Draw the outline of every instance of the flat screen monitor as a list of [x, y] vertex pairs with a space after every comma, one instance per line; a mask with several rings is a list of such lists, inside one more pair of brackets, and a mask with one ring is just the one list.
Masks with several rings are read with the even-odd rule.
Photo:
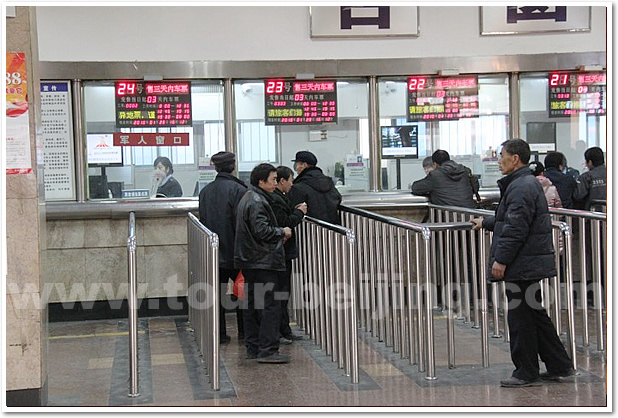
[[382, 158], [418, 158], [418, 125], [405, 125], [403, 126], [381, 126]]
[[87, 134], [87, 162], [89, 167], [123, 167], [123, 146], [113, 146], [113, 134]]
[[556, 150], [556, 122], [527, 122], [526, 127], [526, 139], [532, 152], [545, 153]]

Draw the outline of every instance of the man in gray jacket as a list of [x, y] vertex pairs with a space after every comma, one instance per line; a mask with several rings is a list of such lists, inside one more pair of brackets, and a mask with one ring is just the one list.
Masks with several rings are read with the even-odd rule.
[[424, 196], [428, 196], [431, 203], [438, 205], [466, 207], [471, 208], [475, 207], [475, 203], [473, 197], [478, 188], [478, 179], [472, 174], [470, 169], [451, 160], [448, 152], [444, 150], [437, 150], [432, 155], [434, 170], [427, 173], [426, 177], [413, 183], [411, 188], [412, 194]]

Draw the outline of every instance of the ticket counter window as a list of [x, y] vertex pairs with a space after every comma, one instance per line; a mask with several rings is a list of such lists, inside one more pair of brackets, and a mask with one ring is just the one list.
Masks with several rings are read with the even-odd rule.
[[492, 153], [507, 138], [509, 129], [509, 88], [507, 75], [502, 74], [486, 75], [466, 75], [450, 77], [413, 76], [380, 78], [378, 84], [380, 137], [381, 143], [381, 190], [408, 190], [412, 182], [425, 176], [421, 161], [439, 148], [449, 152], [451, 158], [471, 168], [474, 174], [480, 175], [482, 187], [495, 187], [497, 160]]
[[276, 166], [283, 165], [292, 168], [295, 155], [299, 150], [309, 150], [318, 157], [318, 165], [325, 174], [331, 177], [342, 194], [369, 190], [368, 86], [366, 79], [293, 80], [274, 79], [270, 80], [239, 80], [234, 83], [238, 164], [240, 178], [247, 181], [252, 168], [262, 162], [268, 162]]
[[543, 162], [547, 152], [556, 150], [564, 154], [567, 160], [567, 167], [580, 173], [584, 171], [584, 153], [586, 149], [597, 146], [606, 151], [607, 140], [606, 109], [606, 72], [591, 72], [561, 71], [549, 73], [522, 74], [519, 81], [520, 97], [520, 136], [530, 144], [533, 158]]
[[[116, 111], [116, 86], [114, 82], [84, 82], [84, 116], [86, 133], [84, 145], [87, 163], [87, 195], [89, 199], [148, 199], [158, 197], [194, 197], [213, 175], [214, 171], [209, 162], [211, 155], [225, 148], [223, 117], [223, 84], [218, 81], [191, 81], [190, 86], [191, 123], [187, 126], [165, 127], [118, 127]], [[114, 132], [134, 134], [125, 146], [114, 142]]]

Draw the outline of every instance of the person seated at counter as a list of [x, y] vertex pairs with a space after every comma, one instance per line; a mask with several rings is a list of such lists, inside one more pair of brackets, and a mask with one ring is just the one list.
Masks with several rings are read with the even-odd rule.
[[182, 197], [183, 193], [181, 185], [172, 175], [174, 171], [173, 166], [169, 158], [161, 156], [156, 158], [153, 164], [155, 169], [153, 176], [155, 187], [156, 185], [156, 197]]

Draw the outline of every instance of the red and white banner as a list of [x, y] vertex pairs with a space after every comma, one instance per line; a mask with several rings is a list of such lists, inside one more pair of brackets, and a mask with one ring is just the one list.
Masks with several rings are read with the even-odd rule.
[[29, 117], [27, 95], [27, 83], [25, 53], [6, 53], [6, 158], [6, 174], [27, 174], [32, 172], [32, 166], [30, 146], [29, 121]]
[[116, 146], [189, 146], [189, 133], [131, 133], [115, 132], [113, 135], [113, 145]]

